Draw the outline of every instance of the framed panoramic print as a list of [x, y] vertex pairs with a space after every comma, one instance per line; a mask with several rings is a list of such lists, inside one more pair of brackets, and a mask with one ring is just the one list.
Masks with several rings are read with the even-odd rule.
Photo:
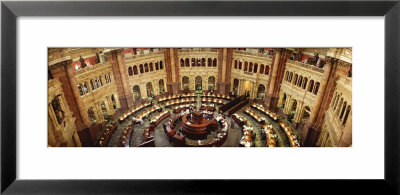
[[399, 135], [398, 131], [399, 67], [399, 38], [400, 6], [398, 1], [387, 1], [179, 1], [25, 1], [1, 1], [1, 91], [1, 193], [72, 194], [101, 193], [106, 194], [153, 193], [250, 193], [259, 189], [282, 193], [351, 193], [362, 192], [399, 193]]

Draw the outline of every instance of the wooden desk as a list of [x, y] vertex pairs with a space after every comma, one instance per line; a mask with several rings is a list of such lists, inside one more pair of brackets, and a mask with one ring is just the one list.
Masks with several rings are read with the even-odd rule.
[[100, 138], [98, 142], [98, 146], [102, 147], [106, 147], [108, 143], [111, 136], [116, 129], [117, 127], [117, 123], [112, 123], [114, 124], [109, 125], [104, 132]]

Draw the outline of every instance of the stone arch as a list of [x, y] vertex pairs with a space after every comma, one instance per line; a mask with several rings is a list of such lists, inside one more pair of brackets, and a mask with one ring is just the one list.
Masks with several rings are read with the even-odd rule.
[[259, 73], [262, 74], [264, 74], [264, 64], [261, 64]]
[[216, 67], [217, 65], [217, 59], [215, 57], [213, 60], [213, 67]]
[[269, 75], [270, 67], [271, 66], [266, 65], [265, 68], [265, 72], [264, 70], [265, 74], [265, 75]]
[[233, 92], [236, 94], [238, 94], [239, 90], [239, 83], [240, 81], [239, 80], [235, 78], [233, 81]]
[[84, 94], [83, 88], [81, 84], [78, 84], [77, 88], [78, 86], [78, 89], [80, 96], [83, 96]]
[[265, 88], [266, 90], [265, 85], [261, 84], [259, 84], [259, 85], [257, 91], [257, 99], [264, 99], [265, 93]]
[[133, 71], [131, 66], [129, 66], [128, 69], [128, 74], [129, 76], [133, 76]]
[[306, 78], [305, 76], [304, 79], [302, 86], [303, 84], [302, 88], [305, 89], [306, 89], [307, 84], [308, 80], [307, 76]]
[[209, 78], [208, 76], [208, 90], [212, 90], [215, 89], [215, 77], [214, 76], [210, 76]]
[[351, 111], [351, 107], [349, 104], [346, 110], [346, 113], [343, 120], [342, 124], [345, 125], [346, 125], [347, 120]]
[[134, 100], [140, 100], [141, 98], [141, 94], [139, 85], [134, 85], [136, 86], [133, 86], [132, 90], [133, 92], [133, 96]]
[[143, 74], [144, 72], [143, 64], [140, 64], [139, 67], [140, 73]]
[[152, 97], [154, 93], [153, 91], [153, 87], [152, 82], [148, 82], [147, 84], [146, 82], [146, 89], [147, 97]]
[[310, 82], [308, 90], [310, 92], [312, 92], [314, 87], [314, 80], [310, 80]]
[[254, 65], [254, 71], [252, 72], [257, 73], [258, 69], [258, 64], [256, 62]]
[[165, 92], [165, 87], [164, 80], [162, 79], [160, 79], [158, 83], [159, 85], [159, 92], [160, 94]]
[[185, 66], [185, 62], [181, 57], [180, 62], [180, 67], [184, 67]]
[[189, 77], [185, 76], [183, 77], [182, 78], [182, 90], [189, 90]]
[[190, 67], [190, 61], [187, 57], [185, 60], [185, 67]]
[[195, 79], [195, 90], [202, 90], [202, 77], [201, 76], [197, 76]]
[[314, 94], [317, 94], [319, 89], [320, 84], [321, 83], [317, 82], [315, 84]]

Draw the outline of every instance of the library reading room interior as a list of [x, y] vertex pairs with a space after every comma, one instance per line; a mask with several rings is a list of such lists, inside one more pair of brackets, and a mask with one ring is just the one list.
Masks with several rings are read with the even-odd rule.
[[48, 147], [352, 147], [352, 48], [347, 48], [48, 48]]

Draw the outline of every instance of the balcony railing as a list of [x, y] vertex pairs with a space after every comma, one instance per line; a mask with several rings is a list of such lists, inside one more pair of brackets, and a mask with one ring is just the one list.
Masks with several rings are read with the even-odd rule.
[[104, 63], [100, 63], [90, 66], [86, 66], [85, 68], [81, 68], [75, 71], [75, 75], [77, 75], [89, 72], [93, 70], [99, 69], [100, 68], [105, 67], [111, 65], [107, 62], [102, 62]]
[[218, 52], [218, 49], [214, 48], [182, 48], [184, 49], [180, 49], [177, 51], [182, 52]]
[[303, 63], [298, 61], [288, 60], [287, 59], [287, 63], [292, 64], [298, 66], [299, 66], [315, 71], [322, 73], [325, 71], [321, 68], [316, 67], [316, 66]]
[[143, 58], [150, 57], [163, 54], [163, 50], [159, 50], [159, 51], [150, 52], [148, 53], [144, 53], [144, 51], [141, 51], [139, 52], [135, 55], [130, 56], [125, 58], [125, 60], [132, 59]]
[[237, 54], [246, 55], [255, 56], [267, 58], [272, 59], [272, 55], [268, 55], [267, 53], [258, 53], [250, 52], [246, 51], [234, 50], [234, 53]]

